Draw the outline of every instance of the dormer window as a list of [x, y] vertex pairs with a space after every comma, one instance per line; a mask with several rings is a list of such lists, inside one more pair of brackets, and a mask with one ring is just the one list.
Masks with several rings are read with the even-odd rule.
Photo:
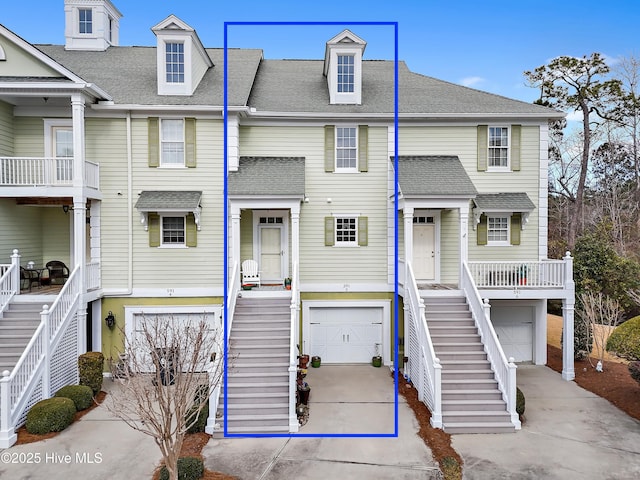
[[354, 55], [338, 55], [337, 59], [338, 63], [337, 74], [337, 86], [338, 92], [354, 92]]
[[362, 56], [367, 43], [349, 30], [345, 30], [327, 42], [326, 46], [324, 66], [324, 74], [327, 79], [330, 104], [347, 104], [358, 105], [362, 103]]
[[166, 79], [167, 83], [184, 83], [185, 79], [185, 70], [184, 47], [184, 43], [168, 42], [165, 44], [166, 58]]
[[92, 9], [80, 8], [82, 9], [78, 9], [79, 17], [79, 33], [84, 34], [89, 34], [93, 33]]

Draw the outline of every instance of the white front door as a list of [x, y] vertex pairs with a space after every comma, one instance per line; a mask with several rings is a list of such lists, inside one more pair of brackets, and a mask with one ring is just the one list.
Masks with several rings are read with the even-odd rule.
[[259, 262], [261, 273], [261, 283], [283, 283], [283, 271], [282, 226], [278, 225], [260, 225], [259, 230], [260, 259]]
[[414, 273], [417, 280], [436, 280], [436, 248], [435, 235], [436, 229], [434, 223], [414, 223], [413, 230], [413, 263]]

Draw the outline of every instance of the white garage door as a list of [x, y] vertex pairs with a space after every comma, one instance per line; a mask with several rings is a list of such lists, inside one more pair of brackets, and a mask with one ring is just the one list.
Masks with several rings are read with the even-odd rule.
[[315, 307], [309, 309], [310, 337], [310, 356], [321, 356], [322, 363], [370, 363], [373, 356], [377, 354], [382, 355], [382, 326], [384, 309], [380, 307]]
[[529, 362], [533, 360], [533, 331], [534, 307], [494, 307], [491, 311], [491, 318], [493, 322], [496, 333], [507, 358], [512, 357], [518, 362]]

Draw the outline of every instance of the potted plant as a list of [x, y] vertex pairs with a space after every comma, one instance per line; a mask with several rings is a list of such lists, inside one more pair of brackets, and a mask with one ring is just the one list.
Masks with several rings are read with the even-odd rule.
[[285, 289], [290, 290], [291, 290], [291, 278], [287, 277], [284, 281], [284, 285]]
[[313, 356], [311, 359], [312, 364], [311, 362], [313, 368], [319, 368], [321, 364], [321, 357], [317, 356]]
[[372, 358], [372, 366], [377, 367], [381, 367], [382, 365], [382, 359], [381, 354], [380, 356], [378, 352], [379, 348], [379, 344], [377, 342], [375, 345], [375, 354]]
[[527, 275], [528, 269], [526, 265], [521, 265], [519, 268], [518, 272], [519, 284], [522, 285], [526, 285], [527, 283]]

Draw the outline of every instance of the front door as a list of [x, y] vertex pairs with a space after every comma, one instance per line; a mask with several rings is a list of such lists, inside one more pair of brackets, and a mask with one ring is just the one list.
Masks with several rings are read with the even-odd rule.
[[260, 225], [259, 229], [260, 243], [260, 257], [261, 283], [283, 283], [283, 268], [282, 261], [283, 257], [282, 240], [282, 225], [270, 224], [272, 225]]
[[[413, 263], [414, 273], [417, 280], [435, 280], [436, 264], [435, 223], [414, 223], [413, 232]], [[420, 220], [423, 218], [433, 219], [433, 217], [414, 217]]]

